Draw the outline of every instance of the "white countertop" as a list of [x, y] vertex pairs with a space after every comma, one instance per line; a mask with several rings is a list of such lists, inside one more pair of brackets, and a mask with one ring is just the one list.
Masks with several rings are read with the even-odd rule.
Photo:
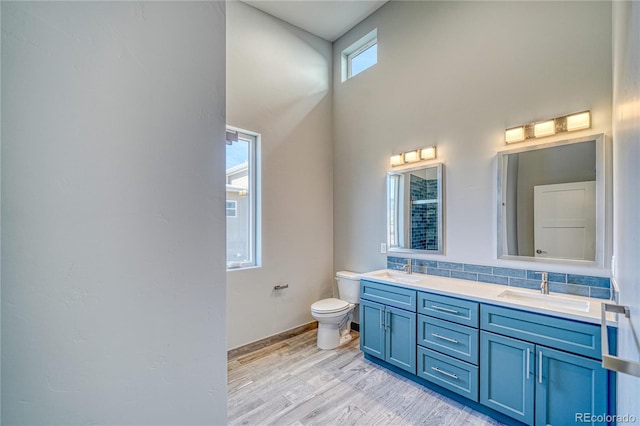
[[[384, 269], [361, 274], [359, 278], [400, 286], [417, 290], [424, 290], [450, 296], [470, 299], [480, 302], [504, 306], [569, 319], [601, 325], [601, 304], [607, 300], [557, 293], [541, 296], [540, 291], [502, 285], [483, 283], [473, 281], [415, 273], [409, 275], [401, 271]], [[523, 296], [532, 295], [532, 299], [539, 299], [541, 303], [535, 301], [523, 300], [517, 297], [511, 298], [499, 296], [508, 290]], [[583, 310], [572, 309], [569, 302], [574, 301], [581, 303], [588, 302], [588, 307]], [[617, 327], [615, 314], [607, 313], [607, 325]], [[550, 305], [543, 301], [548, 297], [554, 302], [561, 302]], [[565, 307], [562, 302], [567, 302]]]

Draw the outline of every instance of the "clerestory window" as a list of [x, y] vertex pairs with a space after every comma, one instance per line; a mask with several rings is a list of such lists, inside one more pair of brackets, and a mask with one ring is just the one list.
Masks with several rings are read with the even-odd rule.
[[343, 66], [343, 81], [348, 79], [377, 64], [377, 52], [378, 48], [377, 41], [377, 29], [375, 29], [354, 43], [342, 52]]

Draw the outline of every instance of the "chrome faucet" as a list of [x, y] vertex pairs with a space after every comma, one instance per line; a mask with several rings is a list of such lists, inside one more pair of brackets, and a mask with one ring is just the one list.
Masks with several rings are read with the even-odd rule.
[[408, 258], [406, 259], [407, 263], [401, 267], [404, 271], [405, 269], [407, 274], [412, 274], [412, 259]]
[[540, 274], [541, 276], [541, 280], [540, 289], [542, 294], [549, 294], [549, 289], [548, 272], [536, 272], [536, 274]]

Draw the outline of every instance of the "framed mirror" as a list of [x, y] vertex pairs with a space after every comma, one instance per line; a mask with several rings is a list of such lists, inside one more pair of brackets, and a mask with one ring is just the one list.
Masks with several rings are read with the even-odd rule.
[[572, 264], [603, 267], [605, 262], [605, 252], [607, 245], [605, 230], [608, 225], [606, 220], [609, 198], [605, 193], [605, 181], [608, 171], [605, 160], [605, 140], [603, 134], [594, 136], [541, 145], [512, 149], [498, 153], [497, 160], [497, 201], [498, 258]]
[[443, 243], [443, 164], [432, 164], [430, 165], [396, 171], [392, 171], [387, 174], [387, 246], [389, 252], [443, 254]]

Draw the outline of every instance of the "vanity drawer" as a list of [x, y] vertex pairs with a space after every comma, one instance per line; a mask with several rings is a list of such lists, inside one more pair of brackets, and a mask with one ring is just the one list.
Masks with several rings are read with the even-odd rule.
[[472, 327], [478, 327], [478, 318], [479, 304], [471, 301], [459, 299], [453, 297], [437, 295], [429, 293], [418, 292], [418, 300], [417, 313], [455, 322], [460, 324]]
[[472, 328], [419, 314], [418, 319], [418, 344], [428, 348], [476, 365], [478, 364], [479, 343], [479, 335], [478, 329]]
[[416, 311], [416, 291], [396, 286], [372, 282], [365, 280], [361, 280], [361, 291], [360, 298], [380, 303], [388, 306], [392, 306], [407, 310], [414, 312]]
[[417, 353], [417, 372], [418, 376], [474, 401], [478, 402], [478, 367], [425, 348], [418, 346]]
[[496, 306], [483, 304], [481, 308], [481, 329], [507, 336], [597, 359], [601, 359], [601, 349], [600, 326], [571, 320]]

